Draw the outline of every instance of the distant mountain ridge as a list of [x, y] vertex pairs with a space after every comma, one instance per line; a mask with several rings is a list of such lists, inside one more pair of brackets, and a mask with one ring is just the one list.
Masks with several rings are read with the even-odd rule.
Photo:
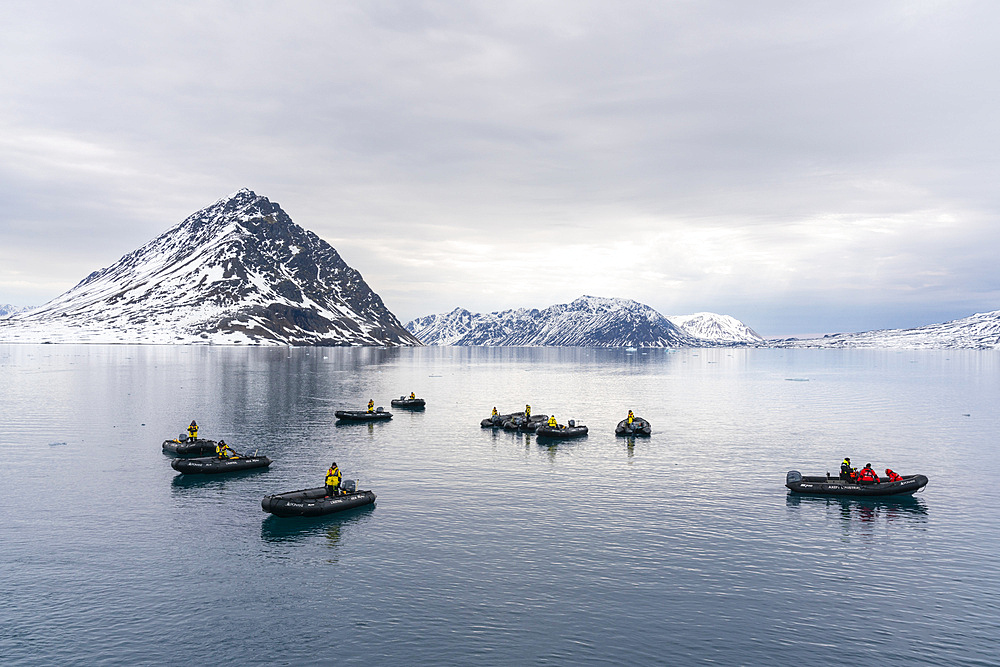
[[789, 339], [770, 341], [772, 345], [780, 347], [835, 348], [945, 349], [1000, 349], [1000, 310], [974, 314], [964, 318], [909, 329], [879, 330], [865, 332], [833, 334], [814, 339]]
[[0, 318], [1, 318], [20, 313], [31, 309], [33, 307], [27, 307], [15, 306], [11, 304], [0, 304]]
[[489, 313], [473, 313], [459, 307], [449, 313], [425, 316], [406, 323], [406, 329], [427, 345], [639, 347], [697, 347], [717, 345], [753, 345], [765, 342], [754, 331], [734, 318], [705, 313], [678, 318], [679, 322], [664, 316], [648, 306], [629, 299], [583, 296], [568, 304], [557, 304], [541, 310], [521, 308]]
[[195, 213], [155, 239], [106, 268], [92, 273], [71, 289], [43, 306], [0, 320], [0, 340], [14, 342], [210, 343], [231, 344], [349, 345], [419, 345], [358, 273], [344, 262], [334, 248], [314, 234], [295, 224], [279, 205], [245, 188]]

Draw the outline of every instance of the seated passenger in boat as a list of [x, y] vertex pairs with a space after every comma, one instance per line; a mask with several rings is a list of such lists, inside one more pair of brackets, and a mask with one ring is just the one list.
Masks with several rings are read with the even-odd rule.
[[858, 482], [864, 484], [878, 483], [880, 481], [878, 476], [872, 468], [869, 462], [858, 474]]
[[547, 426], [551, 428], [557, 428], [558, 424], [556, 419], [553, 414], [549, 419], [547, 423]]
[[340, 495], [341, 472], [335, 462], [333, 462], [327, 472], [325, 482], [327, 493], [327, 495], [332, 497]]
[[238, 458], [238, 454], [223, 440], [220, 440], [216, 446], [216, 454], [218, 459], [233, 459]]
[[891, 469], [885, 469], [885, 474], [890, 482], [902, 481], [902, 477]]
[[416, 399], [414, 391], [413, 393], [412, 391], [408, 399], [412, 400]]

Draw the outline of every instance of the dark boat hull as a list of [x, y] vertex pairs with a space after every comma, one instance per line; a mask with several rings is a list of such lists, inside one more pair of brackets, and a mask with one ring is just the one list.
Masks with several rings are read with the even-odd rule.
[[425, 409], [425, 399], [419, 398], [415, 399], [394, 399], [390, 401], [391, 407], [414, 410]]
[[262, 510], [279, 517], [312, 517], [321, 516], [354, 508], [374, 503], [376, 496], [372, 491], [360, 491], [340, 496], [332, 497], [327, 496], [325, 487], [308, 489], [267, 496], [261, 502]]
[[367, 422], [388, 420], [392, 418], [392, 414], [384, 411], [382, 412], [353, 411], [335, 411], [335, 415], [339, 420], [346, 421]]
[[499, 415], [481, 420], [481, 428], [501, 428], [504, 423], [519, 415], [523, 417], [523, 413], [515, 413]]
[[184, 474], [215, 474], [233, 472], [258, 468], [265, 468], [271, 464], [271, 460], [265, 456], [242, 456], [235, 459], [219, 459], [215, 457], [192, 458], [186, 459], [177, 459], [171, 462], [171, 467]]
[[204, 456], [211, 455], [216, 453], [216, 442], [211, 440], [201, 439], [192, 440], [186, 439], [185, 441], [173, 440], [165, 440], [162, 445], [163, 453], [179, 456]]
[[625, 436], [649, 436], [651, 433], [651, 426], [648, 421], [640, 417], [634, 417], [631, 425], [627, 424], [627, 419], [620, 421], [615, 430], [616, 435]]
[[584, 425], [572, 426], [568, 426], [565, 428], [553, 428], [546, 425], [538, 427], [535, 431], [536, 435], [540, 438], [563, 439], [567, 439], [585, 436], [589, 431], [588, 427]]
[[877, 483], [861, 484], [836, 478], [802, 476], [798, 471], [789, 471], [786, 477], [786, 487], [796, 493], [819, 495], [829, 495], [862, 497], [904, 495], [909, 495], [925, 487], [929, 479], [923, 475], [915, 475], [905, 476], [900, 480], [895, 482], [881, 481]]
[[502, 425], [502, 429], [510, 431], [534, 432], [548, 420], [548, 415], [532, 415], [527, 421], [523, 417], [517, 417], [513, 419], [505, 421]]

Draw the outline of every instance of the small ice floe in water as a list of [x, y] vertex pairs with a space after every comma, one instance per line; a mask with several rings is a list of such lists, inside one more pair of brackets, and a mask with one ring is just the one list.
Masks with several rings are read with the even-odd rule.
[[64, 446], [68, 444], [65, 442], [52, 442], [48, 444], [50, 445], [48, 446]]
[[785, 378], [786, 381], [801, 382], [807, 382], [810, 380], [807, 378]]

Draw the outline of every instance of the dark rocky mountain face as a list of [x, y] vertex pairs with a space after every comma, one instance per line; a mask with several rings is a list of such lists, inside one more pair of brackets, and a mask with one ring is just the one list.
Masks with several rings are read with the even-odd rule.
[[245, 188], [188, 217], [183, 222], [109, 267], [93, 273], [57, 299], [18, 318], [25, 326], [48, 324], [57, 329], [73, 325], [82, 335], [105, 328], [117, 333], [117, 342], [207, 342], [243, 344], [341, 345], [418, 345], [422, 344], [404, 328], [357, 271], [348, 266], [332, 246], [297, 224], [277, 205]]

